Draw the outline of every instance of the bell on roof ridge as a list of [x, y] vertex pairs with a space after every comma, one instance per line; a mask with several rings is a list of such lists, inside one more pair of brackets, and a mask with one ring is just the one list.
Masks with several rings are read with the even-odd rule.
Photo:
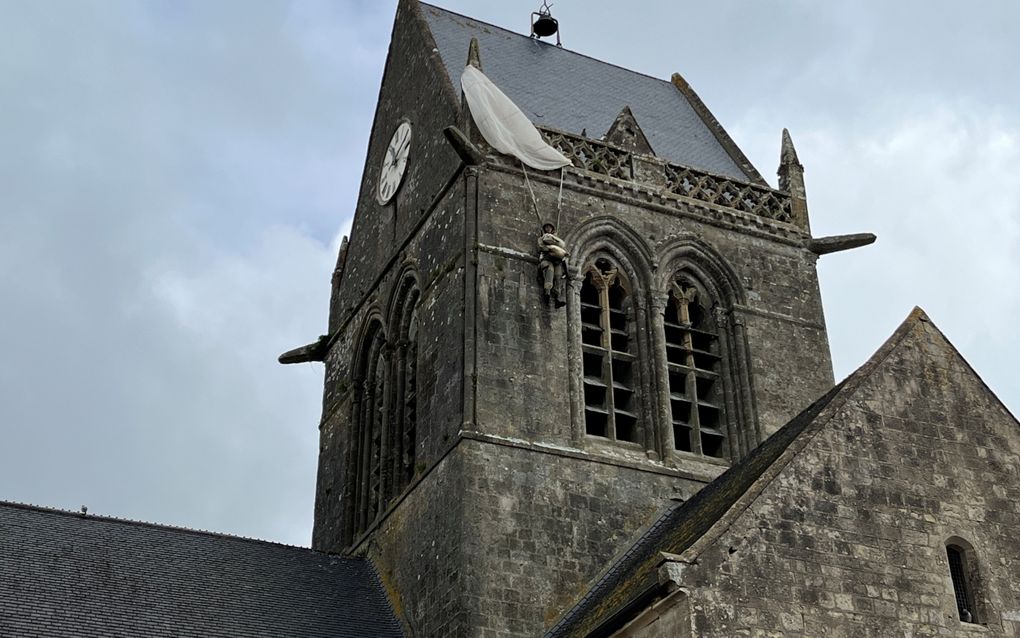
[[539, 10], [531, 14], [531, 30], [530, 37], [538, 39], [556, 34], [556, 45], [562, 47], [559, 32], [558, 21], [551, 14], [551, 5], [545, 0], [543, 0], [543, 3]]

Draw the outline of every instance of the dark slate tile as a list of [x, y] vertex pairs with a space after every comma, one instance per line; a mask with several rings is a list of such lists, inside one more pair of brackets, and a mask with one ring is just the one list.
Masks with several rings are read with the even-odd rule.
[[585, 129], [590, 137], [599, 138], [605, 134], [625, 106], [629, 106], [657, 156], [670, 161], [744, 181], [748, 179], [687, 100], [671, 82], [638, 73], [486, 23], [422, 3], [422, 9], [450, 78], [459, 92], [459, 80], [466, 63], [471, 37], [478, 38], [483, 72], [536, 123], [575, 134]]
[[0, 635], [35, 636], [50, 638], [77, 636], [228, 637], [237, 638], [279, 636], [309, 638], [397, 637], [403, 635], [371, 564], [362, 560], [328, 555], [303, 548], [209, 533], [78, 514], [0, 502]]

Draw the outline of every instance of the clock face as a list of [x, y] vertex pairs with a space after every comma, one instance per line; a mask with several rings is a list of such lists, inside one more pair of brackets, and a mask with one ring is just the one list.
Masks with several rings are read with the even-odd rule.
[[385, 204], [389, 202], [398, 190], [405, 172], [407, 164], [412, 133], [410, 124], [405, 120], [399, 124], [392, 137], [386, 150], [377, 191], [377, 198], [380, 204]]

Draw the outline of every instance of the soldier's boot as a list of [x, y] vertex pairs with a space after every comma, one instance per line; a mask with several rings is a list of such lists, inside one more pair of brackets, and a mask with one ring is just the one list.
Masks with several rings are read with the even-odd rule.
[[566, 305], [566, 301], [560, 299], [560, 291], [557, 286], [552, 286], [547, 290], [547, 294], [548, 294], [553, 303], [555, 308], [560, 308]]

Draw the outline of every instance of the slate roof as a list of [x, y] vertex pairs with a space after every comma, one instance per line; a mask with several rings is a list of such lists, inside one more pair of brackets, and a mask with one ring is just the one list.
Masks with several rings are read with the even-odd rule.
[[287, 637], [298, 638], [398, 637], [403, 635], [376, 575], [367, 561], [328, 555], [303, 548], [222, 535], [0, 502], [0, 636], [62, 638], [71, 636], [209, 638]]
[[656, 568], [662, 562], [661, 553], [679, 555], [705, 536], [730, 510], [737, 502], [767, 475], [777, 473], [793, 457], [784, 454], [788, 450], [795, 451], [829, 419], [824, 414], [832, 414], [835, 407], [842, 404], [904, 338], [916, 322], [929, 320], [920, 308], [916, 308], [877, 352], [862, 366], [767, 439], [746, 457], [700, 491], [688, 501], [671, 505], [608, 568], [574, 607], [567, 611], [547, 634], [547, 638], [609, 635], [598, 629], [618, 614], [623, 617], [633, 603], [640, 607], [642, 596], [657, 586]]
[[589, 137], [602, 138], [625, 106], [629, 106], [657, 156], [670, 161], [744, 181], [755, 179], [744, 173], [686, 97], [670, 82], [638, 73], [520, 34], [421, 2], [421, 8], [453, 85], [459, 94], [460, 77], [466, 63], [471, 37], [477, 38], [483, 72], [536, 123], [578, 135], [585, 128]]

